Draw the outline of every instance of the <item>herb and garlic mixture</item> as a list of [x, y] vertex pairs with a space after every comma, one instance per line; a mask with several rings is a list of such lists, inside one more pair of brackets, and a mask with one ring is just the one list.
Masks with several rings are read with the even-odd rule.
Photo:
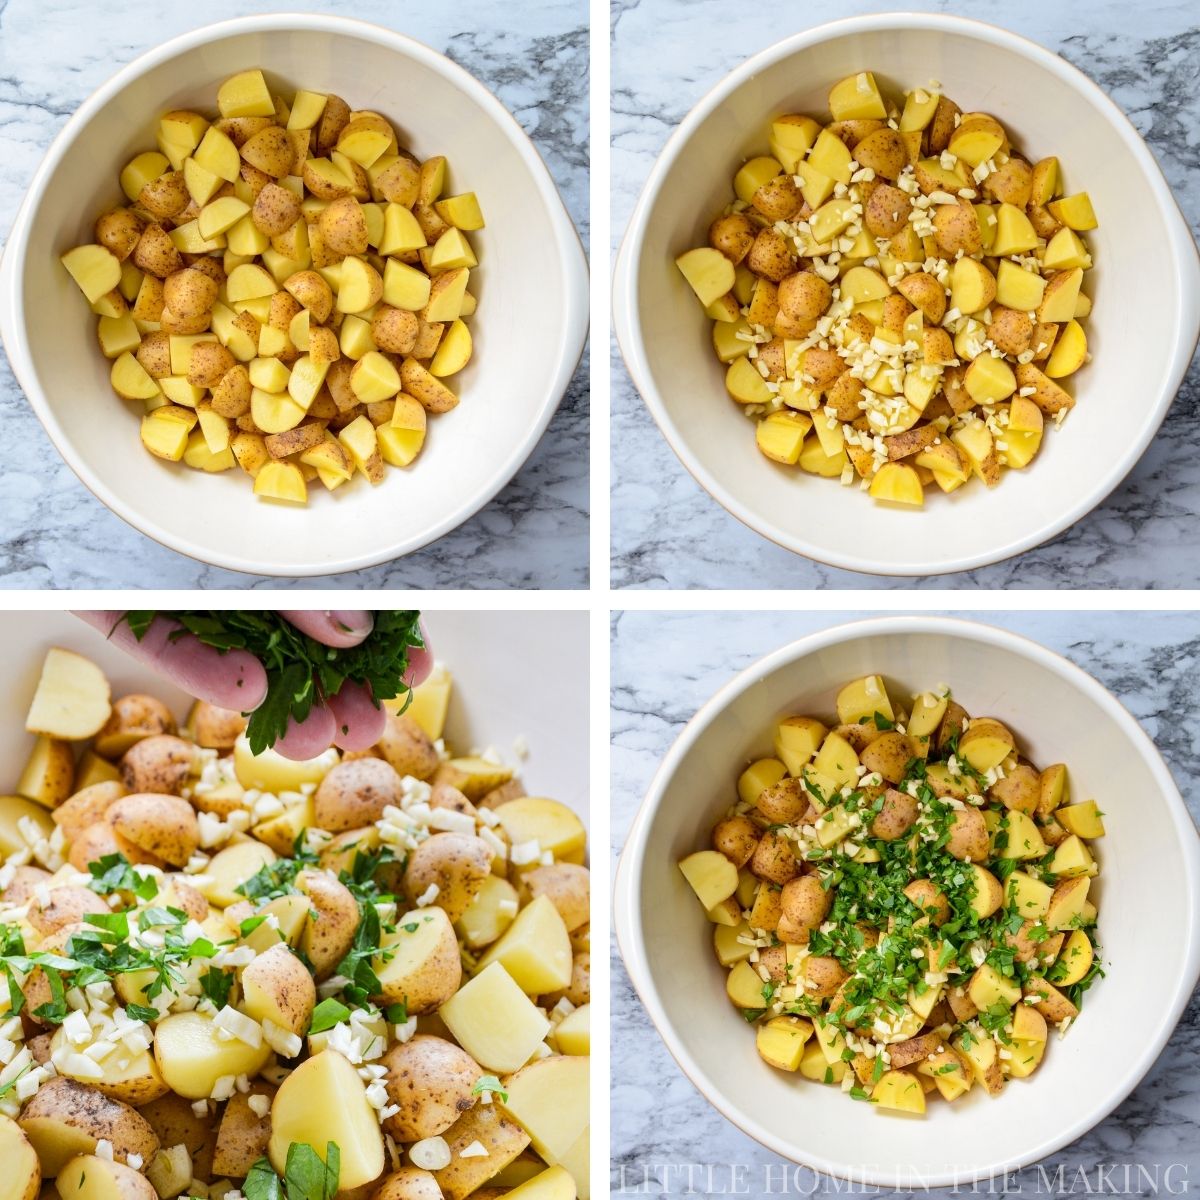
[[1096, 909], [1088, 894], [1098, 867], [1088, 843], [1106, 832], [1096, 801], [1070, 802], [1066, 767], [1058, 763], [1039, 770], [1021, 752], [1013, 733], [994, 717], [970, 718], [945, 686], [915, 696], [910, 713], [895, 705], [880, 675], [848, 683], [838, 697], [836, 723], [808, 716], [786, 717], [775, 730], [775, 756], [752, 763], [737, 780], [738, 801], [712, 831], [713, 848], [687, 856], [679, 865], [714, 925], [714, 947], [727, 976], [728, 997], [756, 1031], [757, 1051], [766, 1062], [896, 1111], [924, 1113], [927, 1098], [957, 1099], [976, 1085], [996, 1095], [1010, 1078], [1029, 1077], [1042, 1061], [1052, 1024], [1064, 1035], [1081, 1008], [1083, 994], [1102, 972], [1095, 940]]
[[[403, 682], [408, 646], [420, 644], [415, 613], [379, 614], [372, 637], [351, 651], [328, 651], [268, 613], [174, 613], [209, 645], [249, 648], [268, 668], [269, 696], [262, 719], [196, 702], [181, 728], [164, 701], [144, 693], [113, 698], [98, 666], [70, 650], [50, 650], [26, 723], [37, 740], [11, 795], [0, 797], [0, 1143], [15, 1198], [29, 1200], [51, 1182], [62, 1200], [330, 1200], [337, 1194], [393, 1200], [462, 1199], [485, 1185], [569, 1198], [586, 1189], [588, 1164], [589, 890], [585, 828], [571, 808], [528, 794], [511, 766], [492, 748], [456, 755], [442, 741], [453, 679], [441, 666], [410, 695]], [[347, 679], [368, 683], [389, 700], [385, 733], [368, 751], [291, 761], [269, 748], [288, 720]], [[154, 614], [128, 613], [135, 634]]]

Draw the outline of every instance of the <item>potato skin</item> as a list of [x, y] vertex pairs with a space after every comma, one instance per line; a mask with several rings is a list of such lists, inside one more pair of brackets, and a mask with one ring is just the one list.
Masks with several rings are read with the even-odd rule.
[[400, 776], [388, 762], [375, 758], [360, 758], [340, 763], [329, 771], [318, 787], [314, 797], [314, 817], [317, 827], [336, 833], [360, 828], [372, 824], [382, 816], [385, 806], [400, 806], [402, 795]]
[[95, 226], [95, 234], [97, 242], [103, 245], [121, 261], [127, 259], [137, 245], [142, 233], [142, 222], [129, 208], [116, 208], [101, 215], [97, 220]]
[[93, 749], [104, 758], [120, 757], [133, 744], [144, 737], [160, 734], [176, 734], [176, 723], [168, 707], [155, 697], [143, 694], [129, 694], [113, 701], [111, 716], [96, 736]]
[[438, 768], [440, 760], [437, 750], [422, 728], [410, 716], [389, 714], [387, 726], [376, 747], [383, 757], [400, 776], [406, 775], [423, 780], [428, 779]]
[[917, 800], [907, 793], [889, 787], [884, 795], [883, 807], [873, 820], [870, 827], [872, 836], [886, 840], [892, 840], [904, 836], [915, 823], [920, 812]]
[[312, 270], [304, 270], [291, 275], [284, 283], [284, 288], [301, 304], [308, 309], [313, 319], [322, 325], [329, 317], [333, 306], [333, 295], [330, 286], [320, 274]]
[[[759, 841], [760, 829], [750, 818], [744, 815], [736, 815], [718, 823], [713, 830], [713, 846], [738, 867], [743, 867], [753, 855]], [[538, 868], [538, 870], [547, 870], [550, 868]]]
[[290, 229], [300, 217], [301, 211], [300, 199], [289, 189], [272, 182], [265, 184], [255, 199], [251, 214], [252, 224], [269, 237], [276, 237]]
[[967, 807], [956, 811], [952, 819], [948, 840], [945, 847], [947, 852], [960, 861], [985, 862], [989, 851], [989, 839], [986, 825], [982, 815], [977, 809]]
[[758, 877], [780, 885], [785, 885], [799, 874], [800, 867], [792, 848], [792, 843], [774, 831], [768, 830], [763, 835], [750, 861], [750, 871]]
[[799, 780], [791, 778], [785, 778], [764, 790], [759, 796], [757, 803], [758, 812], [771, 824], [794, 824], [799, 821], [809, 806], [809, 800]]
[[395, 1045], [381, 1061], [387, 1069], [386, 1085], [390, 1103], [399, 1105], [400, 1111], [384, 1122], [384, 1129], [399, 1141], [410, 1142], [442, 1134], [478, 1101], [471, 1091], [484, 1072], [469, 1054], [454, 1044], [439, 1037], [419, 1034], [406, 1043]]
[[711, 246], [719, 251], [732, 261], [735, 265], [743, 261], [753, 245], [758, 229], [750, 218], [740, 213], [718, 217], [711, 225], [709, 231], [709, 241]]
[[220, 750], [232, 750], [240, 734], [246, 730], [248, 719], [233, 710], [224, 709], [204, 701], [197, 701], [192, 711], [189, 721], [196, 744], [202, 747]]
[[175, 866], [184, 866], [199, 847], [199, 829], [195, 812], [190, 804], [178, 796], [166, 794], [134, 793], [115, 801], [106, 811], [106, 818], [116, 832], [140, 848]]
[[218, 296], [219, 286], [213, 278], [204, 272], [188, 267], [170, 274], [164, 281], [164, 304], [176, 317], [186, 320], [204, 315], [210, 312]]
[[876, 237], [893, 237], [907, 226], [911, 203], [906, 193], [888, 183], [884, 183], [873, 189], [865, 207], [863, 222], [869, 232]]
[[147, 1165], [161, 1145], [151, 1125], [132, 1107], [70, 1078], [59, 1076], [46, 1081], [24, 1107], [19, 1122], [37, 1150], [45, 1137], [48, 1150], [55, 1140], [55, 1125], [79, 1132], [96, 1140], [105, 1139], [111, 1143], [115, 1160], [124, 1164], [130, 1154], [138, 1154]]
[[424, 840], [410, 853], [405, 878], [405, 893], [414, 904], [432, 884], [439, 888], [435, 903], [445, 911], [452, 923], [460, 918], [491, 873], [493, 852], [486, 842], [475, 836], [450, 832], [438, 832]]
[[[406, 1165], [387, 1175], [370, 1195], [370, 1200], [442, 1200], [443, 1192], [434, 1173], [415, 1167]], [[477, 1196], [481, 1193], [477, 1189], [473, 1194]]]
[[967, 256], [978, 256], [982, 251], [982, 241], [976, 214], [970, 204], [944, 204], [936, 206], [933, 217], [934, 235], [939, 251], [944, 257], [952, 259], [960, 249]]
[[260, 1080], [254, 1080], [247, 1093], [235, 1092], [225, 1106], [217, 1132], [213, 1156], [212, 1170], [216, 1175], [243, 1178], [255, 1161], [266, 1154], [271, 1128], [270, 1113], [261, 1118], [249, 1107], [249, 1095], [261, 1095], [273, 1099], [276, 1088]]
[[832, 300], [832, 290], [827, 282], [811, 271], [800, 271], [789, 275], [780, 282], [778, 292], [779, 307], [791, 317], [803, 321], [815, 321], [827, 311]]
[[386, 352], [406, 355], [412, 353], [416, 345], [420, 324], [416, 314], [384, 304], [380, 304], [372, 320], [372, 336], [378, 348]]
[[809, 932], [822, 924], [832, 903], [832, 893], [823, 888], [816, 875], [806, 875], [785, 883], [781, 896], [782, 922], [786, 922], [787, 929], [804, 933], [802, 944], [807, 942]]
[[751, 271], [772, 281], [778, 283], [796, 270], [796, 260], [791, 245], [783, 235], [773, 228], [760, 230], [747, 256], [746, 264]]
[[121, 761], [122, 780], [131, 793], [154, 793], [178, 795], [190, 772], [193, 759], [193, 746], [180, 738], [164, 734], [146, 738], [138, 742], [126, 752]]
[[86, 787], [75, 793], [53, 811], [52, 820], [63, 829], [67, 843], [74, 843], [88, 826], [103, 820], [108, 809], [115, 801], [128, 793], [120, 781], [104, 781]]
[[302, 873], [297, 880], [297, 887], [309, 897], [316, 912], [316, 919], [311, 919], [306, 923], [301, 940], [301, 949], [312, 964], [315, 978], [320, 981], [330, 976], [352, 945], [359, 920], [358, 906], [352, 894], [343, 884], [327, 872], [311, 870]]
[[324, 242], [334, 253], [359, 255], [365, 254], [368, 248], [368, 231], [365, 217], [357, 200], [350, 195], [333, 200], [320, 214], [319, 225]]
[[164, 280], [183, 267], [182, 257], [167, 233], [160, 225], [152, 223], [146, 225], [132, 254], [133, 264], [145, 273]]
[[28, 907], [27, 919], [36, 931], [44, 936], [54, 934], [66, 926], [81, 923], [85, 915], [104, 911], [106, 907], [103, 901], [90, 889], [74, 885], [62, 885], [51, 889], [44, 900], [35, 897]]

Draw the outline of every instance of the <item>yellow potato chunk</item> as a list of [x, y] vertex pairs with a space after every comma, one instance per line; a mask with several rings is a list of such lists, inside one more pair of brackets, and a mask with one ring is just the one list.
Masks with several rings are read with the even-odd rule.
[[223, 1040], [212, 1018], [198, 1011], [171, 1014], [159, 1022], [155, 1031], [154, 1054], [163, 1079], [173, 1091], [188, 1099], [195, 1100], [210, 1097], [219, 1078], [244, 1074], [252, 1077], [262, 1069], [270, 1055], [270, 1048], [264, 1040], [255, 1048], [238, 1039]]
[[117, 288], [121, 280], [121, 263], [105, 246], [90, 244], [77, 247], [62, 256], [61, 261], [84, 294], [90, 304], [96, 303], [100, 298]]
[[838, 81], [831, 89], [829, 95], [829, 108], [835, 121], [867, 119], [883, 119], [887, 117], [887, 110], [872, 72], [862, 71]]
[[901, 1113], [923, 1115], [926, 1110], [925, 1096], [919, 1081], [913, 1073], [897, 1070], [889, 1070], [884, 1073], [874, 1085], [871, 1095], [872, 1100], [879, 1108]]
[[587, 1057], [561, 1056], [540, 1059], [524, 1067], [503, 1082], [509, 1098], [500, 1102], [503, 1108], [530, 1136], [533, 1148], [547, 1163], [556, 1164], [562, 1161], [589, 1126], [589, 1095], [590, 1063]]
[[275, 104], [261, 70], [254, 69], [241, 72], [229, 78], [218, 89], [217, 98], [218, 108], [223, 118], [263, 116], [275, 116]]
[[501, 804], [495, 811], [511, 844], [515, 846], [521, 843], [536, 842], [541, 851], [549, 851], [556, 861], [582, 864], [586, 837], [586, 832], [577, 814], [571, 809], [557, 801], [542, 797], [524, 797]]
[[323, 1160], [328, 1142], [336, 1143], [340, 1153], [339, 1190], [349, 1190], [371, 1183], [382, 1174], [386, 1161], [383, 1137], [376, 1112], [368, 1102], [365, 1085], [350, 1062], [336, 1051], [324, 1050], [302, 1063], [284, 1080], [274, 1098], [271, 1110], [271, 1134], [266, 1152], [277, 1172], [283, 1175], [289, 1146], [294, 1143], [309, 1144]]
[[467, 983], [440, 1007], [439, 1014], [456, 1040], [479, 1063], [489, 1070], [507, 1072], [516, 1070], [527, 1062], [550, 1029], [550, 1022], [499, 963], [493, 963]]
[[810, 1022], [801, 1018], [785, 1016], [774, 1018], [758, 1028], [756, 1035], [756, 1049], [765, 1062], [781, 1070], [798, 1071], [808, 1041], [812, 1034], [812, 1026]]
[[687, 252], [676, 259], [676, 264], [702, 305], [706, 307], [729, 292], [734, 286], [735, 272], [733, 263], [718, 250], [708, 247], [701, 247]]
[[1097, 228], [1098, 222], [1088, 193], [1084, 192], [1052, 201], [1047, 206], [1051, 214], [1070, 229], [1077, 231], [1085, 231]]
[[781, 410], [770, 414], [758, 422], [756, 428], [756, 443], [760, 451], [771, 460], [787, 465], [796, 465], [807, 433], [813, 424], [812, 418], [802, 413]]
[[569, 987], [572, 971], [572, 954], [569, 935], [562, 917], [548, 896], [540, 895], [518, 913], [511, 926], [488, 950], [479, 961], [479, 970], [498, 961], [528, 995], [548, 994]]
[[876, 473], [871, 482], [869, 492], [872, 498], [889, 502], [919, 507], [923, 506], [924, 498], [924, 489], [915, 469], [901, 463], [884, 463]]

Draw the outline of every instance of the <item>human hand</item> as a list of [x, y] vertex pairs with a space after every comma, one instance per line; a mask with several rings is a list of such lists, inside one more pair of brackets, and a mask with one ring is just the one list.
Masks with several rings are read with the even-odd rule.
[[[165, 616], [156, 617], [140, 641], [118, 611], [94, 610], [74, 613], [104, 635], [108, 641], [199, 700], [240, 712], [252, 712], [265, 700], [267, 689], [266, 672], [258, 659], [247, 651], [235, 649], [223, 653], [188, 634], [172, 638], [179, 625]], [[386, 724], [386, 712], [375, 704], [368, 687], [348, 682], [337, 694], [314, 706], [302, 723], [290, 719], [286, 733], [273, 747], [282, 756], [299, 761], [317, 756], [332, 745], [350, 751], [366, 749], [381, 738]], [[373, 613], [359, 610], [280, 610], [280, 615], [305, 634], [329, 647], [346, 648], [360, 644], [373, 629]], [[406, 682], [414, 687], [428, 677], [434, 660], [422, 628], [425, 649], [410, 649]]]

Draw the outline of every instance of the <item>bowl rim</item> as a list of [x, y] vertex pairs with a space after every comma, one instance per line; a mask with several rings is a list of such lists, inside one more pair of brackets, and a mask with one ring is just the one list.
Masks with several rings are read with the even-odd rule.
[[[971, 570], [997, 563], [1033, 549], [1070, 528], [1105, 500], [1124, 481], [1150, 445], [1178, 393], [1200, 338], [1200, 251], [1158, 163], [1129, 118], [1111, 98], [1080, 69], [1034, 41], [996, 25], [970, 18], [934, 13], [883, 12], [840, 19], [800, 31], [754, 53], [711, 87], [670, 134], [646, 179], [627, 224], [614, 265], [612, 303], [614, 335], [626, 369], [663, 437], [693, 479], [742, 524], [780, 547], [832, 567], [891, 578], [927, 577]], [[666, 175], [683, 146], [721, 103], [748, 79], [795, 52], [845, 36], [891, 29], [954, 34], [998, 46], [1027, 58], [1084, 95], [1117, 132], [1138, 163], [1156, 199], [1165, 234], [1172, 245], [1181, 304], [1170, 359], [1156, 404], [1145, 412], [1142, 431], [1128, 443], [1117, 463], [1069, 506], [1031, 532], [1000, 545], [934, 562], [917, 562], [901, 567], [885, 567], [846, 551], [815, 546], [805, 538], [784, 532], [741, 500], [686, 447], [681, 427], [672, 419], [654, 381], [641, 328], [638, 278], [649, 215], [657, 202]]]
[[[266, 577], [314, 577], [354, 571], [399, 559], [433, 542], [473, 517], [510, 482], [532, 454], [563, 399], [584, 351], [589, 321], [588, 264], [580, 236], [538, 149], [510, 111], [480, 80], [445, 55], [408, 35], [365, 20], [325, 14], [285, 12], [238, 17], [190, 29], [138, 55], [101, 84], [76, 110], [52, 140], [27, 187], [0, 257], [0, 335], [16, 380], [60, 456], [93, 495], [130, 526], [161, 545], [207, 565]], [[44, 391], [29, 347], [24, 308], [19, 300], [26, 269], [28, 228], [48, 180], [69, 152], [79, 133], [118, 92], [147, 71], [196, 48], [235, 35], [300, 30], [339, 35], [379, 44], [401, 56], [418, 61], [456, 86], [489, 116], [516, 149], [550, 214], [549, 234], [558, 251], [563, 295], [562, 321], [553, 380], [539, 411], [507, 458], [498, 463], [488, 481], [444, 517], [421, 532], [372, 551], [324, 562], [281, 562], [265, 567], [257, 560], [198, 545], [163, 528], [152, 514], [118, 498], [104, 479], [78, 458]]]
[[[1022, 634], [970, 619], [929, 615], [906, 615], [864, 618], [827, 627], [769, 652], [730, 678], [698, 709], [678, 734], [655, 773], [625, 837], [614, 879], [613, 929], [618, 949], [638, 996], [676, 1064], [706, 1100], [740, 1130], [779, 1156], [837, 1178], [892, 1189], [958, 1186], [1021, 1169], [1046, 1158], [1083, 1135], [1114, 1111], [1144, 1078], [1164, 1048], [1181, 1017], [1200, 975], [1200, 836], [1161, 753], [1133, 715], [1109, 689], [1071, 660]], [[651, 977], [641, 914], [641, 880], [647, 868], [648, 830], [670, 781], [693, 746], [736, 699], [777, 669], [810, 657], [828, 647], [873, 636], [925, 634], [984, 643], [1047, 668], [1084, 693], [1117, 723], [1154, 776], [1176, 829], [1183, 857], [1187, 893], [1186, 924], [1180, 932], [1186, 946], [1185, 966], [1159, 1026], [1145, 1044], [1135, 1064], [1104, 1096], [1093, 1098], [1087, 1112], [1016, 1156], [997, 1147], [994, 1161], [963, 1170], [936, 1172], [864, 1169], [811, 1150], [800, 1151], [767, 1131], [751, 1116], [723, 1099], [716, 1083], [698, 1065], [669, 1020]]]

